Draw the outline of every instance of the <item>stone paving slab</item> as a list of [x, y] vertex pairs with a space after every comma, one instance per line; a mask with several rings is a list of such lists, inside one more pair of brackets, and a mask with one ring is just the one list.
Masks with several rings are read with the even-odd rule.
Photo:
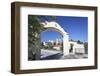
[[43, 58], [54, 55], [62, 53], [61, 51], [49, 50], [47, 50], [41, 49], [41, 58]]

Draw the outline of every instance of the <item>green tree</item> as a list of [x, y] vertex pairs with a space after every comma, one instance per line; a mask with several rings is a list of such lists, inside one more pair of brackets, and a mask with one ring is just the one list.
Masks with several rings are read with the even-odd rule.
[[85, 54], [88, 54], [88, 43], [86, 41], [84, 44], [85, 52]]
[[82, 43], [79, 39], [77, 42], [79, 44], [83, 44], [83, 41]]
[[[36, 60], [40, 59], [40, 55], [41, 51], [40, 52], [41, 48], [40, 37], [41, 30], [42, 32], [43, 26], [39, 23], [38, 18], [38, 16], [29, 15], [28, 18], [28, 46], [29, 50], [28, 48], [29, 54], [29, 59], [31, 60], [36, 59]], [[34, 57], [35, 54], [35, 58], [31, 58]]]
[[51, 42], [48, 42], [48, 49], [52, 50], [53, 48], [53, 46]]
[[42, 47], [41, 43], [40, 39], [41, 41], [40, 36], [41, 32], [45, 30], [46, 30], [46, 27], [45, 29], [41, 23], [40, 25], [40, 22], [47, 21], [51, 21], [56, 19], [56, 17], [50, 16], [41, 16], [29, 15], [28, 18], [28, 60], [39, 60], [41, 55], [41, 47]]

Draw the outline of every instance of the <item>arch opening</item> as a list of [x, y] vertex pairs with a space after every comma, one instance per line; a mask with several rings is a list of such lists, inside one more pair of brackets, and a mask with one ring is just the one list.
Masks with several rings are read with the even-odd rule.
[[45, 30], [43, 31], [46, 31], [50, 29], [54, 30], [58, 32], [62, 35], [63, 39], [62, 37], [63, 41], [62, 39], [63, 43], [63, 54], [64, 56], [69, 54], [69, 36], [67, 32], [57, 23], [52, 21], [53, 22], [44, 21], [46, 22], [40, 23], [44, 26]]
[[[41, 32], [41, 59], [46, 59], [44, 58], [49, 59], [59, 59], [63, 54], [63, 35], [61, 34], [62, 33], [57, 30], [52, 28], [53, 29], [49, 28], [45, 30], [46, 31]], [[46, 57], [50, 55], [52, 56], [50, 57], [51, 58]], [[55, 53], [55, 56], [53, 56], [51, 55], [54, 55]], [[49, 36], [48, 37], [48, 35], [49, 35]]]

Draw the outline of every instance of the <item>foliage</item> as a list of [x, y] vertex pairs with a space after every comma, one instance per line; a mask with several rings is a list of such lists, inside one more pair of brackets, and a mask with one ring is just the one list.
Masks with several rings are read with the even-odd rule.
[[88, 43], [86, 42], [84, 43], [85, 53], [88, 54]]
[[63, 50], [63, 43], [61, 43], [61, 50]]
[[[33, 44], [33, 46], [36, 42], [34, 41], [37, 41], [39, 38], [40, 33], [43, 28], [41, 24], [40, 24], [38, 20], [38, 16], [34, 16], [30, 15], [28, 17], [28, 40], [29, 44]], [[35, 42], [35, 43], [34, 44], [34, 42]]]
[[83, 41], [82, 43], [79, 39], [77, 42], [79, 44], [83, 44]]
[[[38, 16], [29, 15], [28, 18], [28, 46], [29, 50], [28, 48], [30, 54], [30, 52], [33, 53], [38, 54], [35, 56], [37, 56], [36, 59], [39, 59], [39, 56], [38, 55], [40, 55], [40, 33], [43, 28], [43, 26], [39, 23], [38, 18]], [[33, 57], [30, 55], [29, 55], [29, 56]], [[33, 59], [33, 58], [32, 57], [32, 59]]]
[[[45, 30], [47, 28], [44, 28], [42, 24], [39, 23], [42, 21], [50, 21], [55, 19], [55, 17], [49, 16], [40, 16], [32, 15], [28, 15], [28, 55], [29, 53], [28, 57], [30, 58], [27, 58], [31, 60], [34, 59], [40, 59], [41, 54], [40, 56], [41, 50], [40, 52], [41, 48], [41, 44], [40, 37], [41, 32]], [[36, 57], [37, 58], [32, 58], [32, 57]], [[34, 55], [36, 56], [31, 56]]]
[[71, 44], [70, 43], [70, 47], [69, 51], [70, 53], [73, 52], [73, 46], [75, 45]]

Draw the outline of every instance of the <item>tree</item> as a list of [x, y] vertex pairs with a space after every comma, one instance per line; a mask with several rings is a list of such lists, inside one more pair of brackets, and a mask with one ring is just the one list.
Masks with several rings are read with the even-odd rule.
[[82, 42], [79, 40], [76, 42], [80, 44]]
[[49, 50], [53, 49], [53, 46], [51, 42], [48, 42], [48, 49], [51, 49]]
[[63, 41], [61, 44], [61, 50], [63, 50]]
[[77, 42], [79, 44], [83, 44], [83, 41], [82, 43], [79, 39]]
[[[29, 54], [29, 58], [31, 61], [32, 59], [37, 59], [37, 60], [40, 59], [40, 53], [42, 52], [40, 50], [41, 50], [41, 43], [40, 43], [40, 34], [43, 28], [43, 26], [39, 23], [39, 21], [38, 21], [38, 16], [33, 16], [33, 15], [30, 15], [28, 16], [28, 47], [29, 48], [28, 51], [29, 53], [28, 54]], [[35, 58], [31, 58], [34, 57], [35, 54]], [[32, 53], [31, 55], [30, 53]], [[34, 54], [33, 56], [32, 54]]]
[[70, 53], [73, 52], [73, 48], [74, 44], [70, 44], [70, 48], [69, 51]]
[[[45, 29], [41, 23], [41, 21], [48, 21], [55, 20], [55, 17], [51, 16], [41, 16], [29, 15], [28, 18], [28, 59], [31, 60], [39, 60], [41, 55], [41, 45], [40, 36], [41, 32], [45, 30], [46, 28]], [[34, 57], [36, 58], [33, 58]]]
[[85, 54], [88, 54], [88, 43], [86, 41], [84, 44], [85, 52]]

